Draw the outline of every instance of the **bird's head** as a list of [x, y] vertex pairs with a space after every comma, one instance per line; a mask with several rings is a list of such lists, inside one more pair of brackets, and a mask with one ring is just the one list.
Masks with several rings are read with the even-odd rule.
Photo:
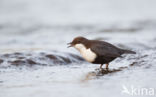
[[68, 43], [69, 46], [67, 47], [76, 47], [74, 48], [79, 49], [84, 48], [86, 43], [87, 43], [88, 39], [87, 39], [83, 37], [77, 37], [75, 38], [74, 38], [72, 42]]

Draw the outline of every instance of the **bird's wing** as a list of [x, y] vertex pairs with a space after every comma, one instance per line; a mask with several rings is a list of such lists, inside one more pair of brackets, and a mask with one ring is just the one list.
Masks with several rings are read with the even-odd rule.
[[120, 49], [116, 47], [111, 44], [105, 42], [101, 42], [99, 45], [99, 43], [95, 43], [94, 46], [91, 46], [91, 50], [96, 53], [96, 54], [100, 56], [110, 57], [114, 58], [112, 57], [121, 57], [120, 50]]

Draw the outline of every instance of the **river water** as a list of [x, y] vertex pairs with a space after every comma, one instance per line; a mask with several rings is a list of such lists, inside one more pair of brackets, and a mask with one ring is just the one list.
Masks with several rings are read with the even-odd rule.
[[[155, 89], [154, 94], [156, 96], [156, 70], [156, 21], [155, 0], [120, 0], [116, 1], [110, 0], [51, 0], [1, 0], [0, 3], [0, 97], [78, 97], [102, 97], [106, 96], [111, 97], [124, 97], [132, 95], [145, 96], [149, 96], [150, 88]], [[108, 72], [104, 71], [102, 72], [96, 69], [100, 66], [96, 64], [91, 64], [83, 60], [79, 52], [72, 48], [67, 48], [67, 43], [77, 36], [83, 36], [87, 38], [107, 41], [121, 48], [133, 50], [138, 53], [134, 55], [123, 55], [123, 58], [118, 58], [110, 63], [110, 71]], [[146, 88], [146, 92], [139, 92], [142, 88]], [[132, 88], [137, 89], [134, 94]], [[125, 88], [130, 92], [124, 92]]]

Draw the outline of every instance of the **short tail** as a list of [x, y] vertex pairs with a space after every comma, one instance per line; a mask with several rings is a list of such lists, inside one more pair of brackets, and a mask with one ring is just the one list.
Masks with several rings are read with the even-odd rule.
[[136, 52], [129, 50], [123, 50], [122, 49], [123, 53], [132, 54], [136, 54]]

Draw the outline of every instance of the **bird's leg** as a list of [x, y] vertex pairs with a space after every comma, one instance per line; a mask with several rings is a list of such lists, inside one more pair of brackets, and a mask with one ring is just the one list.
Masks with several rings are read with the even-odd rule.
[[101, 70], [103, 65], [103, 64], [101, 64], [100, 67]]
[[109, 64], [107, 62], [106, 66], [106, 70], [108, 70], [108, 66]]

